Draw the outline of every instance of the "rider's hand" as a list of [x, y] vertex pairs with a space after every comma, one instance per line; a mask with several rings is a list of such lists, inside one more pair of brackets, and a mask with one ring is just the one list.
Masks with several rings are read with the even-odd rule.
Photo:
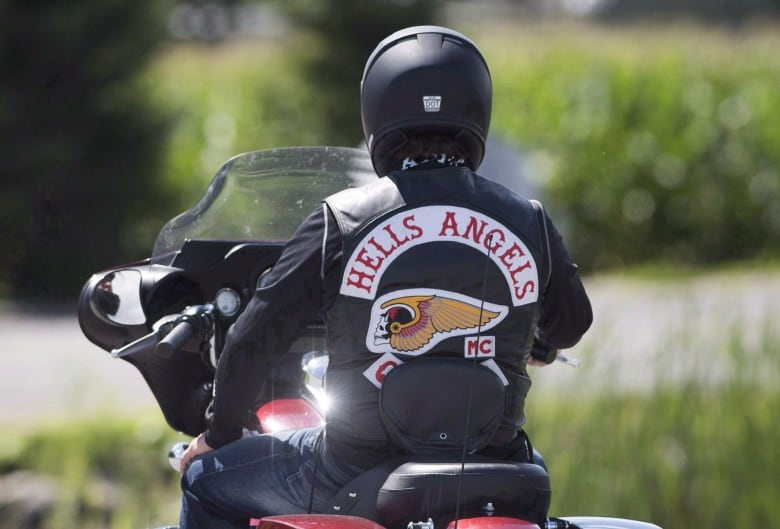
[[549, 365], [551, 365], [550, 364], [542, 360], [540, 360], [532, 356], [529, 356], [528, 362], [528, 365], [539, 367], [543, 367]]
[[528, 364], [534, 366], [543, 366], [548, 365], [554, 362], [558, 356], [559, 350], [548, 346], [539, 340], [537, 339], [534, 343], [528, 359]]
[[204, 454], [213, 450], [214, 449], [207, 444], [203, 432], [190, 442], [187, 448], [184, 452], [181, 459], [179, 472], [183, 473], [193, 458]]

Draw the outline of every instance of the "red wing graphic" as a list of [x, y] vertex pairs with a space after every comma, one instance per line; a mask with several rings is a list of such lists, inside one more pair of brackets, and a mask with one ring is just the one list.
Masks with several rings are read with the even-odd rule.
[[377, 330], [377, 336], [387, 336], [392, 348], [400, 352], [408, 352], [418, 350], [431, 341], [432, 337], [438, 333], [446, 333], [456, 330], [476, 329], [497, 317], [500, 313], [483, 309], [479, 306], [454, 299], [435, 295], [427, 296], [408, 296], [392, 299], [382, 304], [381, 309], [387, 309]]

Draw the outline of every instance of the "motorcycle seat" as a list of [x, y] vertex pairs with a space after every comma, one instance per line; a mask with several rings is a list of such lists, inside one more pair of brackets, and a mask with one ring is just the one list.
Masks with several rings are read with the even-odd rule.
[[409, 522], [425, 521], [429, 518], [433, 519], [436, 527], [445, 526], [455, 518], [456, 512], [460, 518], [489, 515], [519, 517], [538, 524], [543, 527], [550, 504], [551, 494], [550, 480], [546, 470], [537, 464], [488, 460], [472, 460], [462, 464], [458, 462], [407, 462], [393, 470], [380, 488], [377, 498], [378, 521], [390, 529], [406, 527]]

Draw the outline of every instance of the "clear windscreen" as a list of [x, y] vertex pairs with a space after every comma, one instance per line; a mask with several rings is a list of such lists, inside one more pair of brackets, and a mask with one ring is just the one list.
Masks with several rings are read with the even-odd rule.
[[286, 241], [322, 199], [342, 189], [361, 185], [377, 178], [367, 152], [360, 149], [340, 147], [291, 147], [243, 153], [228, 160], [220, 169], [197, 204], [168, 222], [158, 235], [152, 255], [153, 262], [168, 265], [186, 240]]

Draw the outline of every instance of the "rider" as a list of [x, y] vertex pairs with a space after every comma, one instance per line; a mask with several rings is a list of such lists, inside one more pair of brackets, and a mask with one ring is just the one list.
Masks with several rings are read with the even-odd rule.
[[[501, 378], [504, 388], [503, 417], [483, 451], [496, 457], [531, 458], [524, 433], [524, 401], [530, 386], [527, 363], [552, 363], [557, 349], [574, 346], [592, 323], [591, 307], [577, 271], [556, 229], [540, 206], [475, 173], [483, 158], [492, 105], [492, 86], [488, 66], [474, 43], [456, 31], [436, 26], [419, 26], [398, 31], [381, 42], [367, 61], [361, 85], [361, 109], [365, 136], [378, 181], [328, 197], [297, 229], [265, 282], [229, 333], [217, 370], [214, 397], [207, 419], [208, 429], [191, 443], [183, 459], [181, 528], [245, 527], [249, 517], [322, 510], [328, 497], [358, 474], [398, 453], [379, 414], [380, 387], [389, 368], [424, 358], [471, 358], [475, 356]], [[252, 415], [258, 388], [307, 322], [319, 317], [325, 317], [330, 358], [326, 383], [331, 402], [324, 427], [273, 434], [245, 435], [244, 427]], [[461, 416], [463, 409], [436, 410]]]

